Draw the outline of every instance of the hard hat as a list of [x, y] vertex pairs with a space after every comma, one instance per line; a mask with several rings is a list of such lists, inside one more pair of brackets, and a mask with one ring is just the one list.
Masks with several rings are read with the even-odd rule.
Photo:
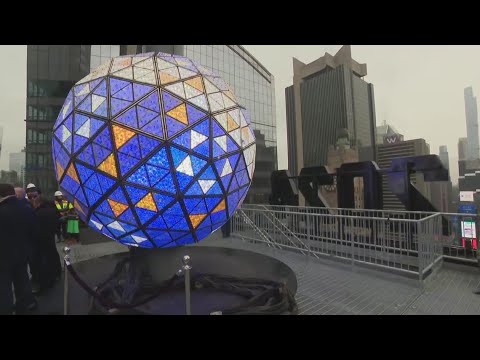
[[54, 194], [55, 197], [63, 196], [62, 192], [60, 191], [56, 191]]
[[27, 185], [26, 189], [28, 190], [29, 189], [35, 188], [37, 187], [33, 184], [31, 183]]

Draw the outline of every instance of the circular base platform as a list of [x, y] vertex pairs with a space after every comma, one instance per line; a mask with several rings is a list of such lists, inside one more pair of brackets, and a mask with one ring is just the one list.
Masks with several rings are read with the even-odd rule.
[[[151, 249], [142, 251], [139, 255], [146, 264], [154, 283], [160, 283], [172, 277], [182, 266], [182, 259], [184, 255], [189, 255], [191, 259], [192, 273], [201, 274], [214, 274], [244, 279], [253, 278], [273, 281], [285, 284], [291, 294], [295, 295], [297, 288], [297, 282], [295, 274], [292, 269], [282, 262], [274, 258], [250, 251], [228, 248], [200, 246], [189, 246], [166, 249]], [[206, 315], [222, 309], [229, 309], [244, 303], [245, 299], [238, 295], [211, 289], [194, 289], [191, 294], [191, 310], [192, 314]], [[146, 304], [130, 310], [122, 310], [120, 314], [185, 315], [185, 293], [183, 289], [168, 289], [155, 299]], [[130, 253], [121, 253], [76, 263], [74, 267], [76, 271], [87, 284], [93, 288], [107, 279], [119, 262], [128, 257]], [[90, 311], [90, 296], [70, 277], [69, 288], [69, 314], [105, 313], [103, 308], [94, 306], [95, 311]]]

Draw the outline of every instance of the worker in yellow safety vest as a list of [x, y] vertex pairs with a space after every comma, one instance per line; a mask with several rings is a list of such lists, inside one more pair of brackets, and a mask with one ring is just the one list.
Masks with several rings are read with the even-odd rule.
[[58, 242], [64, 241], [67, 236], [67, 222], [65, 218], [68, 215], [69, 211], [73, 209], [73, 205], [67, 200], [63, 198], [63, 193], [60, 191], [56, 191], [54, 195], [55, 197], [55, 205], [59, 214], [59, 217], [62, 218], [62, 221], [59, 221], [59, 225], [57, 230], [57, 234]]

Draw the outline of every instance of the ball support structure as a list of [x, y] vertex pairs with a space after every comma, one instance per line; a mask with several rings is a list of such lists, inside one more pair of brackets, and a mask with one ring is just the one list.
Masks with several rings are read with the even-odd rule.
[[76, 84], [67, 98], [54, 127], [53, 150], [55, 168], [60, 187], [75, 207], [80, 217], [94, 229], [128, 246], [153, 247], [166, 247], [179, 246], [199, 241], [223, 225], [245, 198], [253, 176], [255, 160], [255, 141], [248, 113], [237, 103], [233, 94], [226, 84], [208, 70], [183, 57], [152, 53], [112, 59]]

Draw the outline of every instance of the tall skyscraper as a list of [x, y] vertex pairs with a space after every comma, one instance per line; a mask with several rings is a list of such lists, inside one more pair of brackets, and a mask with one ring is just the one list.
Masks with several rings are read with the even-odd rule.
[[449, 155], [448, 150], [446, 145], [441, 145], [439, 148], [439, 157], [443, 164], [446, 169], [449, 169]]
[[286, 97], [287, 131], [289, 162], [289, 170], [296, 176], [303, 167], [327, 164], [329, 146], [336, 144], [338, 137], [347, 134], [349, 146], [358, 149], [360, 160], [375, 160], [375, 128], [376, 124], [373, 85], [364, 81], [363, 77], [367, 75], [367, 66], [352, 59], [351, 52], [351, 47], [345, 45], [333, 56], [327, 53], [322, 57], [309, 64], [305, 64], [294, 58], [293, 63], [294, 74], [293, 79], [293, 85], [285, 89]]
[[3, 133], [3, 129], [0, 125], [0, 158], [1, 160], [2, 147]]
[[20, 183], [23, 185], [24, 181], [25, 169], [26, 156], [25, 149], [23, 151], [15, 153], [10, 153], [9, 156], [9, 171], [15, 171], [17, 174]]
[[[254, 130], [260, 134], [260, 142], [271, 163], [267, 168], [277, 169], [276, 121], [275, 116], [274, 80], [270, 72], [240, 45], [29, 45], [27, 51], [27, 80], [28, 84], [27, 105], [27, 136], [26, 181], [34, 183], [48, 194], [53, 194], [57, 186], [51, 158], [51, 135], [53, 124], [70, 89], [75, 83], [107, 59], [121, 55], [158, 51], [186, 56], [218, 73], [232, 88], [238, 100], [250, 113]], [[255, 177], [245, 201], [267, 203], [270, 190], [270, 173], [260, 171]], [[267, 158], [263, 156], [263, 163]]]
[[478, 123], [477, 100], [473, 95], [473, 91], [472, 87], [468, 87], [464, 89], [465, 108], [467, 131], [467, 160], [474, 160], [480, 158], [479, 134]]

